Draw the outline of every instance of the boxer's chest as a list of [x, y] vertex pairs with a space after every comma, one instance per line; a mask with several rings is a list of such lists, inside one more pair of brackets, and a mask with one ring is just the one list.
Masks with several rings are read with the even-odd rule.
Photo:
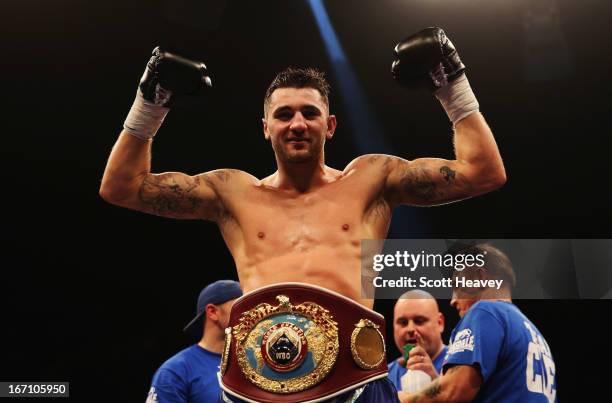
[[250, 239], [272, 242], [278, 246], [301, 247], [312, 243], [325, 242], [329, 243], [342, 242], [348, 238], [357, 235], [362, 222], [366, 201], [363, 196], [342, 184], [332, 184], [316, 191], [297, 195], [275, 191], [254, 192], [235, 214], [244, 234]]

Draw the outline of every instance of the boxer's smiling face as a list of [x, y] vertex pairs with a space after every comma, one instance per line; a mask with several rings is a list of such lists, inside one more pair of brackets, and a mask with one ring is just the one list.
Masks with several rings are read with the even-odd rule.
[[335, 115], [330, 116], [328, 109], [319, 92], [313, 88], [279, 88], [272, 93], [263, 123], [265, 138], [271, 141], [274, 150], [278, 158], [283, 162], [296, 163], [320, 160], [325, 142], [332, 138], [336, 125]]

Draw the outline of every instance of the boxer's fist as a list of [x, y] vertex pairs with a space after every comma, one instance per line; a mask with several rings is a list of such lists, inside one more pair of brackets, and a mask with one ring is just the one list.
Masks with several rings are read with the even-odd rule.
[[141, 79], [139, 87], [144, 99], [160, 106], [168, 107], [181, 104], [181, 98], [189, 98], [203, 94], [212, 87], [211, 79], [207, 74], [206, 66], [201, 62], [193, 61], [175, 54], [164, 51], [156, 47]]
[[431, 90], [435, 90], [444, 86], [461, 75], [465, 69], [453, 44], [446, 36], [443, 30], [437, 27], [430, 27], [419, 32], [398, 43], [394, 50], [395, 58], [392, 65], [392, 75], [400, 84], [412, 88], [427, 88]]

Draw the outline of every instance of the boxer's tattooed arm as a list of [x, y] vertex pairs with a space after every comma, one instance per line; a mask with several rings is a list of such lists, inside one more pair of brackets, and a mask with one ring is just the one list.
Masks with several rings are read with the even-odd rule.
[[399, 186], [400, 202], [405, 203], [413, 203], [419, 205], [435, 205], [462, 199], [469, 196], [469, 188], [466, 181], [462, 180], [462, 175], [448, 164], [444, 164], [438, 161], [434, 162], [415, 161], [410, 163], [405, 163], [399, 181]]
[[202, 201], [194, 192], [200, 184], [200, 178], [196, 177], [182, 176], [171, 174], [162, 174], [158, 175], [148, 175], [144, 180], [139, 190], [139, 197], [141, 201], [150, 207], [152, 213], [159, 215], [164, 215], [168, 213], [195, 213], [201, 205]]
[[212, 198], [209, 200], [202, 196], [201, 187], [204, 183], [207, 188], [211, 188], [212, 182], [205, 176], [191, 176], [175, 173], [164, 173], [166, 174], [147, 175], [141, 184], [138, 195], [140, 200], [144, 205], [146, 210], [151, 213], [157, 215], [174, 218], [212, 218], [216, 216], [218, 211], [216, 204]]
[[369, 156], [369, 158], [367, 160], [368, 163], [371, 164], [375, 164], [381, 157], [381, 155], [371, 155], [373, 156]]
[[408, 195], [424, 202], [431, 202], [439, 197], [441, 192], [438, 188], [438, 184], [432, 178], [432, 173], [430, 169], [425, 166], [420, 166], [409, 167], [405, 172], [400, 182], [402, 194]]
[[232, 173], [233, 173], [232, 170], [226, 169], [222, 170], [218, 170], [213, 172], [213, 173], [220, 181], [224, 182], [228, 182]]
[[444, 166], [440, 168], [440, 172], [443, 176], [446, 181], [450, 183], [450, 181], [454, 180], [456, 176], [456, 172], [449, 167], [448, 166]]
[[367, 156], [367, 162], [372, 165], [379, 163], [383, 163], [382, 164], [383, 167], [387, 167], [393, 160], [393, 158], [389, 156], [381, 154], [373, 154], [375, 155], [371, 155]]

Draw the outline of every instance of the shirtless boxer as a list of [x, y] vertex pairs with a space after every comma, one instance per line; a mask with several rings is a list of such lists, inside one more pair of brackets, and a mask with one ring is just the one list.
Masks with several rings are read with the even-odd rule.
[[241, 285], [245, 294], [276, 283], [301, 282], [325, 288], [371, 309], [374, 301], [361, 298], [360, 240], [385, 238], [393, 209], [400, 204], [429, 206], [447, 203], [479, 195], [500, 188], [506, 181], [504, 167], [492, 133], [481, 114], [464, 72], [464, 68], [452, 44], [440, 28], [428, 28], [397, 44], [392, 72], [397, 81], [409, 87], [429, 86], [442, 104], [454, 125], [455, 160], [424, 158], [410, 161], [389, 155], [365, 155], [357, 157], [341, 171], [325, 165], [324, 143], [332, 138], [336, 128], [336, 117], [330, 114], [328, 99], [329, 87], [321, 73], [312, 69], [289, 69], [278, 74], [268, 89], [264, 101], [263, 133], [275, 152], [277, 171], [262, 180], [240, 170], [221, 169], [192, 176], [176, 172], [153, 174], [150, 165], [152, 140], [170, 107], [184, 95], [204, 94], [210, 85], [205, 66], [156, 49], [141, 81], [134, 104], [109, 158], [100, 189], [101, 196], [109, 202], [127, 208], [171, 218], [212, 220], [217, 223], [235, 261]]

